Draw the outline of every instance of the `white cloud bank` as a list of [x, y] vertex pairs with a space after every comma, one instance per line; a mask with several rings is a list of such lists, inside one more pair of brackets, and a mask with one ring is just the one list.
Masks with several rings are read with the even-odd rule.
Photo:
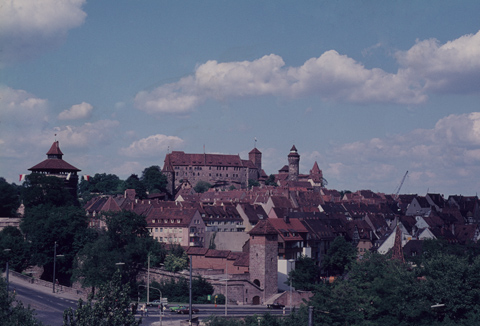
[[86, 0], [10, 0], [6, 1], [2, 1], [0, 8], [0, 66], [27, 59], [38, 55], [38, 53], [56, 46], [63, 41], [67, 34], [68, 30], [82, 25], [86, 17], [86, 13], [82, 10], [82, 6], [86, 3]]
[[157, 157], [159, 154], [159, 152], [164, 152], [168, 149], [176, 149], [181, 148], [184, 144], [184, 140], [178, 137], [174, 136], [168, 136], [160, 134], [156, 134], [139, 140], [132, 143], [129, 147], [123, 148], [120, 151], [120, 153], [126, 156], [131, 157], [145, 158], [146, 157]]
[[222, 63], [212, 60], [198, 66], [193, 75], [181, 79], [177, 82], [163, 85], [149, 92], [141, 91], [135, 96], [135, 104], [137, 108], [151, 114], [187, 114], [210, 98], [220, 101], [236, 98], [260, 96], [276, 96], [293, 98], [303, 96], [317, 96], [324, 100], [340, 101], [361, 104], [375, 103], [418, 104], [426, 102], [428, 92], [458, 93], [479, 93], [478, 85], [480, 80], [480, 32], [474, 35], [466, 35], [442, 45], [434, 39], [418, 42], [408, 51], [395, 53], [400, 67], [395, 75], [378, 68], [367, 69], [360, 63], [333, 50], [327, 51], [317, 58], [311, 58], [299, 67], [286, 67], [282, 58], [274, 53], [253, 61], [231, 62]]
[[80, 104], [74, 105], [69, 109], [63, 111], [58, 115], [58, 119], [61, 120], [75, 120], [80, 119], [89, 118], [93, 109], [93, 106], [88, 103], [84, 102]]
[[416, 192], [424, 193], [429, 188], [434, 191], [438, 189], [449, 189], [450, 194], [468, 191], [471, 196], [480, 188], [480, 181], [477, 177], [480, 173], [480, 112], [473, 112], [468, 114], [450, 115], [439, 120], [433, 129], [418, 129], [406, 134], [392, 136], [381, 139], [374, 138], [367, 141], [350, 143], [340, 146], [327, 155], [328, 166], [323, 168], [326, 178], [335, 180], [332, 185], [337, 184], [337, 189], [351, 188], [355, 185], [361, 185], [358, 189], [374, 189], [378, 187], [384, 191], [390, 189], [392, 193], [404, 172], [409, 171], [408, 186]]

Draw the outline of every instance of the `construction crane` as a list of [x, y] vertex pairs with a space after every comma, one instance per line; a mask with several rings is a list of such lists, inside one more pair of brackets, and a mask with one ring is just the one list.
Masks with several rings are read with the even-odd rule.
[[403, 177], [401, 182], [395, 194], [394, 199], [396, 200], [398, 199], [399, 193], [407, 176], [408, 172], [408, 169]]

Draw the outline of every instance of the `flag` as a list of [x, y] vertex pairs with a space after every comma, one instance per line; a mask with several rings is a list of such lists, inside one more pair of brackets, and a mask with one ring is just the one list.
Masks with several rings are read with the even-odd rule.
[[72, 173], [68, 173], [66, 179], [66, 180], [70, 180], [71, 174]]
[[22, 182], [20, 181], [25, 181], [26, 174], [20, 174], [19, 181]]
[[90, 177], [89, 175], [83, 175], [83, 179], [86, 181], [89, 181]]

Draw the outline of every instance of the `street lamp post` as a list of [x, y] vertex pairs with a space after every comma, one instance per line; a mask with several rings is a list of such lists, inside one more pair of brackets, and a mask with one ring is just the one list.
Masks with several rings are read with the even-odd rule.
[[225, 292], [225, 316], [227, 316], [228, 297], [228, 258], [226, 261], [226, 267], [225, 287], [226, 287]]
[[290, 313], [292, 313], [292, 280], [293, 276], [292, 269], [293, 271], [292, 266], [292, 264], [296, 261], [292, 259], [291, 259], [289, 260], [288, 260], [290, 264], [290, 274], [291, 272], [290, 279]]
[[64, 257], [64, 255], [57, 255], [56, 252], [57, 243], [55, 240], [54, 247], [54, 256], [53, 273], [52, 292], [55, 293], [56, 275], [56, 258], [59, 257]]
[[189, 287], [189, 325], [191, 326], [192, 324], [192, 256], [190, 256], [190, 271], [189, 280], [190, 278]]
[[[151, 286], [148, 288], [151, 288], [155, 290], [159, 291], [160, 295], [160, 317], [159, 315], [160, 326], [162, 326], [162, 322], [163, 308], [163, 296], [161, 290], [155, 287], [151, 287]], [[143, 285], [139, 285], [139, 287], [146, 287], [148, 286]], [[147, 304], [148, 306], [148, 301]]]
[[[8, 296], [9, 286], [9, 254], [6, 261], [6, 284], [7, 294]], [[12, 250], [10, 249], [4, 249], [5, 250], [3, 251], [8, 253]]]

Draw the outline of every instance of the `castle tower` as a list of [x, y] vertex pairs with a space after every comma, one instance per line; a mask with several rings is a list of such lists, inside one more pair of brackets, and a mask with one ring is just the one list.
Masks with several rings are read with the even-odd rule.
[[27, 169], [33, 173], [40, 173], [49, 176], [54, 176], [60, 178], [64, 180], [65, 188], [70, 191], [74, 198], [77, 198], [78, 174], [76, 174], [82, 170], [80, 170], [63, 160], [63, 155], [64, 155], [60, 149], [58, 141], [55, 141], [52, 145], [50, 149], [46, 154], [47, 155], [47, 159], [29, 169]]
[[167, 180], [167, 184], [166, 188], [167, 194], [170, 199], [174, 199], [175, 197], [175, 173], [170, 161], [171, 154], [169, 153], [168, 153], [165, 158], [164, 165], [162, 170], [162, 174], [166, 176]]
[[262, 161], [261, 163], [262, 158], [262, 154], [256, 147], [250, 151], [249, 154], [249, 159], [256, 167], [260, 174], [262, 167]]
[[293, 145], [288, 156], [288, 170], [289, 172], [288, 181], [298, 181], [299, 171], [299, 166], [300, 156], [297, 151], [295, 145]]
[[250, 281], [263, 290], [263, 298], [257, 297], [252, 300], [253, 304], [260, 304], [265, 302], [270, 297], [278, 292], [277, 276], [278, 256], [278, 242], [277, 238], [278, 234], [271, 224], [266, 220], [260, 220], [254, 228], [249, 233], [250, 237], [249, 244], [249, 267]]

